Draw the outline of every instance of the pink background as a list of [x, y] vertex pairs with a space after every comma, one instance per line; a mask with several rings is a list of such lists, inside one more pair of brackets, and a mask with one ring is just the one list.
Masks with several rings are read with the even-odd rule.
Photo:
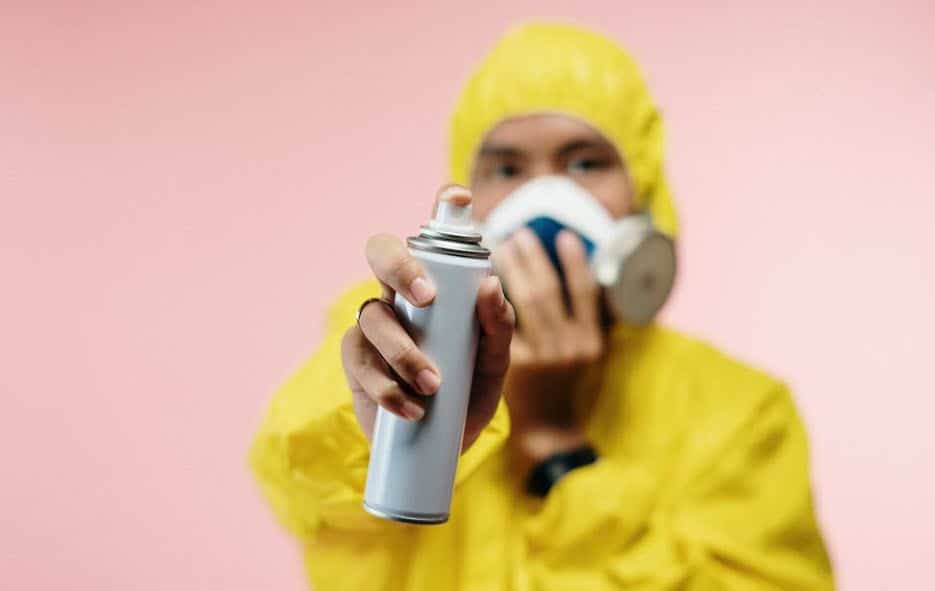
[[932, 168], [935, 155], [935, 4], [928, 2], [799, 2], [623, 3], [618, 0], [566, 8], [557, 2], [476, 2], [440, 7], [432, 1], [395, 10], [358, 3], [202, 2], [4, 2], [0, 16], [0, 586], [7, 589], [304, 589], [300, 555], [261, 503], [244, 464], [248, 440], [271, 389], [310, 352], [320, 334], [322, 307], [339, 287], [366, 273], [361, 251], [365, 235], [385, 229], [405, 235], [424, 219], [444, 172], [444, 125], [457, 88], [474, 61], [509, 23], [527, 16], [569, 16], [609, 31], [627, 44], [642, 62], [669, 123], [671, 174], [683, 217], [684, 272], [665, 319], [791, 380], [811, 434], [818, 505], [843, 589], [919, 588], [930, 579], [935, 502], [932, 353], [935, 301]]

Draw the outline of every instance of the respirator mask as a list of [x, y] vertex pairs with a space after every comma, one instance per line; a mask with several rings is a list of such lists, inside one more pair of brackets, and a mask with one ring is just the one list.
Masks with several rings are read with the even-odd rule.
[[633, 325], [643, 325], [650, 322], [665, 302], [672, 288], [676, 271], [676, 255], [673, 240], [655, 228], [649, 215], [645, 213], [633, 214], [614, 220], [595, 197], [565, 176], [542, 176], [525, 183], [505, 198], [488, 216], [481, 226], [485, 247], [494, 250], [520, 228], [528, 227], [536, 234], [560, 276], [561, 269], [556, 248], [556, 236], [564, 228], [578, 235], [584, 246], [592, 273], [603, 290], [608, 307], [615, 321]]

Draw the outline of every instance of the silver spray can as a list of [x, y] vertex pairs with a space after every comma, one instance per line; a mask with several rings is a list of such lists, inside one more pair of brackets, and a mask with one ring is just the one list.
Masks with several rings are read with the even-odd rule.
[[414, 307], [397, 294], [394, 305], [398, 317], [417, 345], [440, 368], [441, 384], [435, 395], [424, 397], [426, 412], [420, 421], [407, 421], [379, 407], [375, 423], [364, 500], [364, 510], [379, 517], [408, 523], [423, 524], [443, 523], [448, 520], [456, 470], [460, 453], [480, 331], [475, 307], [478, 289], [483, 279], [490, 274], [489, 250], [480, 246], [481, 236], [471, 224], [471, 205], [460, 206], [447, 201], [439, 201], [434, 218], [421, 229], [420, 235], [408, 238], [409, 251], [421, 263], [436, 286], [436, 295], [432, 304], [424, 308]]

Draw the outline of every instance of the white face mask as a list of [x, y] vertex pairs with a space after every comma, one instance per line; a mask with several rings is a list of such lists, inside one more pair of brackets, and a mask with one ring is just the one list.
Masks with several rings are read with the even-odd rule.
[[676, 255], [672, 240], [654, 228], [648, 214], [633, 214], [618, 220], [613, 219], [593, 195], [565, 176], [540, 176], [522, 185], [504, 199], [479, 226], [484, 239], [484, 245], [493, 250], [519, 228], [527, 226], [538, 236], [554, 266], [561, 272], [554, 239], [563, 227], [573, 231], [582, 239], [592, 271], [607, 295], [607, 300], [616, 320], [633, 325], [649, 323], [665, 302], [673, 285], [676, 269]]

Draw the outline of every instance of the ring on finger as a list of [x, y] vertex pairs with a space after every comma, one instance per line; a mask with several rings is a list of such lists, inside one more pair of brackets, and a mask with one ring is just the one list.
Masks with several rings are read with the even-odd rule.
[[383, 304], [388, 307], [391, 312], [395, 315], [395, 310], [392, 303], [387, 300], [380, 297], [372, 297], [363, 301], [359, 306], [356, 313], [355, 321], [359, 329], [360, 327], [360, 319], [366, 306], [373, 302], [378, 302]]

